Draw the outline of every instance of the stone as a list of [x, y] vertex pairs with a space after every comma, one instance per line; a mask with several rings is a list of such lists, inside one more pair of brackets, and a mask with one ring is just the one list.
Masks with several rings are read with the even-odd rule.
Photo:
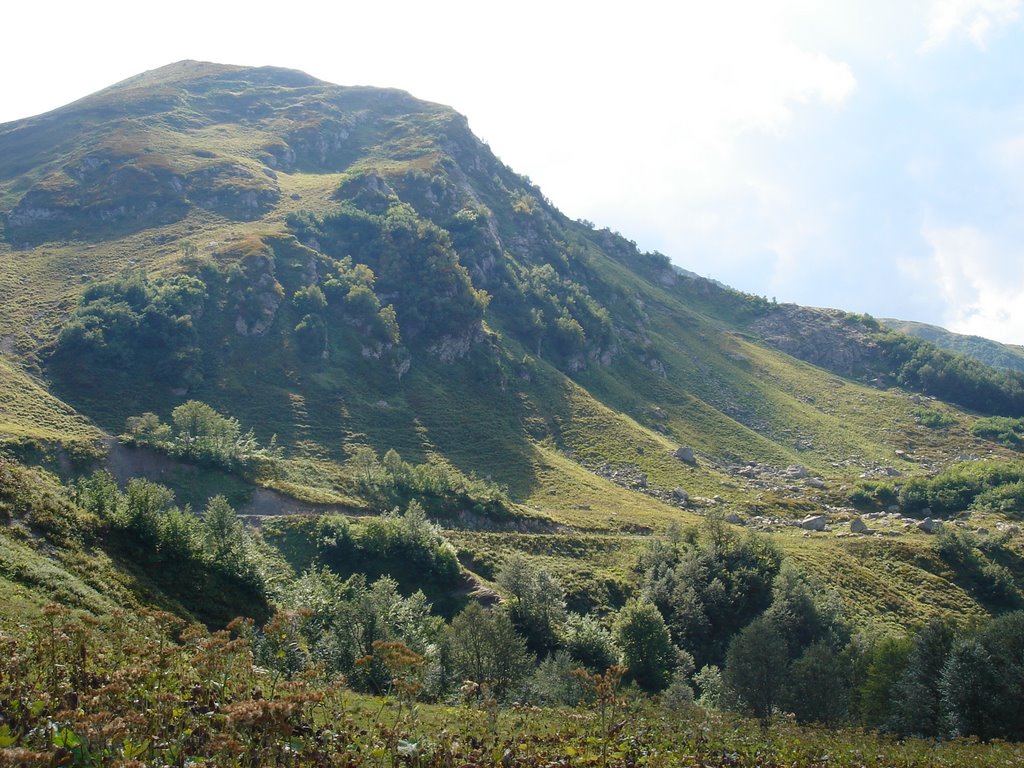
[[695, 456], [693, 449], [687, 446], [681, 446], [674, 451], [673, 456], [683, 462], [689, 464], [696, 464]]
[[808, 473], [805, 467], [798, 465], [792, 465], [786, 469], [786, 475], [792, 478], [799, 479], [808, 478]]
[[735, 512], [731, 512], [723, 518], [725, 522], [735, 525], [743, 525], [744, 523], [743, 519]]
[[976, 535], [984, 536], [989, 534], [989, 529], [982, 527], [980, 527], [975, 530]]
[[819, 478], [810, 477], [805, 479], [805, 484], [808, 486], [819, 489], [824, 489], [826, 486], [825, 482]]
[[677, 500], [684, 502], [688, 501], [689, 497], [688, 493], [681, 487], [677, 487], [672, 490], [672, 496]]
[[824, 531], [826, 527], [827, 521], [826, 517], [823, 515], [809, 515], [798, 523], [799, 527], [811, 531]]
[[851, 519], [850, 528], [851, 533], [868, 533], [869, 531], [868, 527], [859, 516]]
[[917, 524], [917, 528], [922, 531], [929, 534], [936, 532], [942, 527], [942, 522], [934, 520], [930, 517], [927, 517]]

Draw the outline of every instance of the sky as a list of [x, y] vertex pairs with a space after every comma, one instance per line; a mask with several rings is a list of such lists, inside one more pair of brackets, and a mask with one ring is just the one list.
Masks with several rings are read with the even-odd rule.
[[4, 10], [6, 37], [0, 49], [0, 123], [41, 113], [143, 71], [184, 59], [297, 68], [331, 83], [399, 87], [421, 98], [451, 105], [468, 117], [472, 129], [513, 169], [530, 177], [562, 212], [620, 232], [646, 250], [658, 250], [686, 269], [770, 299], [925, 322], [1010, 343], [1024, 344], [1024, 55], [1024, 0], [677, 0], [673, 2], [478, 1], [292, 2], [58, 2], [17, 4]]

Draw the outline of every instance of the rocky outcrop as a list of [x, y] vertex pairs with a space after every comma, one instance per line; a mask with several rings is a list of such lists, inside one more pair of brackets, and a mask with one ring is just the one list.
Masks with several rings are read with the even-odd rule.
[[789, 304], [774, 307], [751, 323], [752, 329], [769, 345], [796, 358], [845, 376], [857, 376], [881, 363], [881, 350], [871, 336], [871, 330], [856, 317], [838, 310], [810, 308]]
[[485, 337], [482, 325], [478, 323], [459, 334], [443, 336], [428, 348], [428, 352], [444, 362], [449, 363], [465, 357], [475, 345], [483, 341]]
[[247, 220], [257, 218], [274, 206], [280, 199], [280, 191], [275, 179], [264, 173], [254, 171], [239, 163], [223, 162], [190, 173], [186, 178], [186, 187], [190, 202], [201, 207], [233, 218]]

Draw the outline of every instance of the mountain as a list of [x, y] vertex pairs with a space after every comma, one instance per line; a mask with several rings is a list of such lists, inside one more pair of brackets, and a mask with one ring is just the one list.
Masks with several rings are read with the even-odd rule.
[[885, 326], [901, 333], [924, 339], [943, 349], [973, 358], [991, 367], [1003, 370], [1024, 371], [1024, 346], [1005, 344], [978, 336], [958, 334], [937, 326], [917, 322], [892, 319], [880, 319]]
[[[772, 535], [786, 552], [839, 592], [857, 619], [909, 624], [943, 610], [970, 616], [986, 610], [985, 600], [931, 553], [928, 538], [900, 517], [885, 536], [847, 538], [851, 491], [862, 481], [935, 474], [967, 455], [1009, 460], [1017, 453], [972, 431], [979, 418], [1016, 418], [1024, 411], [1024, 378], [988, 368], [848, 313], [776, 304], [675, 267], [664, 255], [643, 252], [622, 235], [568, 219], [530, 182], [504, 165], [453, 110], [392, 90], [336, 86], [290, 70], [181, 62], [124, 81], [53, 112], [0, 126], [0, 289], [11, 299], [0, 305], [1, 430], [7, 449], [69, 475], [91, 460], [161, 478], [198, 507], [214, 492], [227, 492], [250, 514], [340, 511], [359, 519], [415, 495], [442, 524], [465, 572], [486, 583], [514, 551], [556, 570], [574, 607], [610, 609], [634, 588], [636, 555], [653, 534], [718, 513]], [[222, 472], [125, 458], [137, 449], [103, 442], [131, 421], [135, 444], [155, 441], [179, 406], [199, 400], [281, 455], [263, 472]], [[389, 475], [403, 493], [374, 497], [359, 480], [359, 467]], [[833, 532], [807, 540], [793, 521], [824, 513]]]

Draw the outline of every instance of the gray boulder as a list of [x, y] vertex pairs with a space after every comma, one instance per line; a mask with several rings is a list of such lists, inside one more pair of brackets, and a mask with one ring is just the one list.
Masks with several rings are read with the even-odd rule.
[[689, 464], [696, 464], [695, 455], [693, 449], [687, 446], [681, 446], [674, 451], [673, 456], [683, 462]]
[[809, 515], [797, 524], [802, 528], [811, 531], [824, 531], [826, 527], [827, 521], [826, 517], [823, 515]]
[[851, 533], [857, 533], [861, 534], [869, 532], [869, 529], [865, 522], [859, 516], [852, 519], [850, 525], [850, 529]]

